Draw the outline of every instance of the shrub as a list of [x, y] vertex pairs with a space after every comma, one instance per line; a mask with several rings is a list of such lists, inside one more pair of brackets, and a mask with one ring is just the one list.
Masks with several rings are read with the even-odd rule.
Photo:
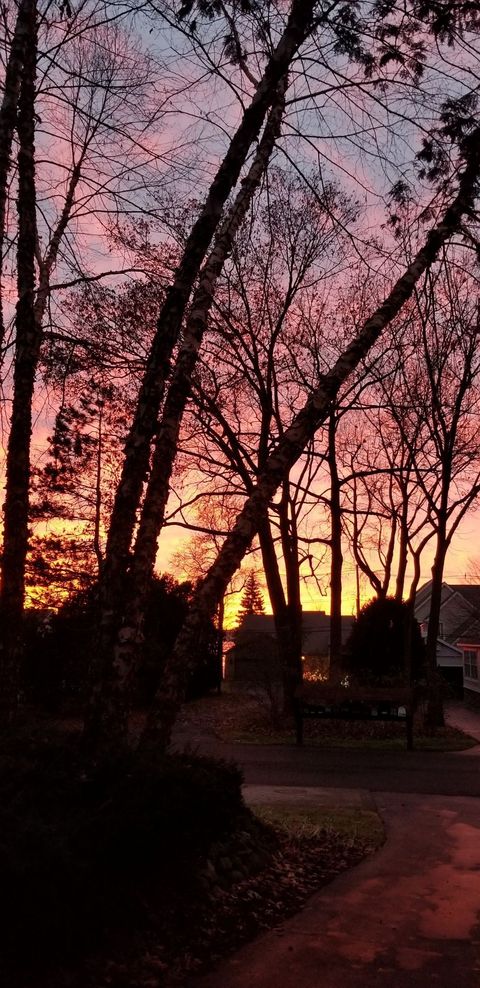
[[241, 773], [235, 765], [187, 754], [145, 759], [130, 753], [85, 770], [77, 738], [54, 737], [26, 731], [22, 738], [5, 738], [0, 769], [0, 878], [5, 914], [0, 925], [0, 953], [7, 968], [28, 952], [28, 963], [53, 962], [74, 957], [97, 945], [109, 930], [130, 929], [143, 920], [148, 889], [162, 890], [167, 908], [173, 908], [181, 890], [183, 897], [194, 885], [198, 861], [207, 854], [210, 845], [234, 831], [237, 826], [247, 826], [250, 815], [241, 797]]
[[406, 652], [409, 630], [409, 621], [412, 621], [410, 628], [411, 666], [411, 678], [414, 683], [423, 677], [424, 669], [424, 646], [418, 623], [410, 614], [408, 604], [388, 598], [375, 599], [364, 605], [354, 625], [346, 646], [345, 668], [357, 682], [367, 685], [392, 685], [406, 680]]
[[[71, 598], [56, 614], [33, 610], [27, 613], [26, 636], [25, 685], [28, 699], [47, 710], [57, 711], [65, 699], [77, 707], [82, 707], [90, 692], [90, 657], [95, 647], [94, 636], [98, 613], [98, 593], [95, 585]], [[153, 579], [145, 621], [144, 640], [135, 682], [135, 701], [141, 705], [149, 705], [160, 681], [164, 665], [187, 614], [192, 591], [191, 583], [178, 584], [169, 574]], [[196, 663], [188, 684], [188, 698], [203, 695], [219, 685], [220, 670], [216, 631], [211, 622], [207, 622], [197, 644]]]

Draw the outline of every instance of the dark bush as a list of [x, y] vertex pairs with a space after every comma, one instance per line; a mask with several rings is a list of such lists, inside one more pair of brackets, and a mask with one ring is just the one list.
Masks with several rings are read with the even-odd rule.
[[98, 945], [110, 929], [133, 928], [144, 920], [145, 901], [151, 888], [165, 896], [165, 908], [173, 909], [181, 891], [183, 902], [195, 884], [196, 868], [212, 843], [249, 824], [251, 817], [241, 798], [241, 773], [235, 765], [186, 754], [153, 759], [128, 754], [88, 769], [83, 766], [77, 737], [42, 737], [42, 731], [4, 740], [0, 770], [0, 880], [4, 910], [0, 927], [0, 953], [7, 968], [27, 954], [30, 965], [71, 959]]
[[[375, 599], [364, 605], [353, 627], [345, 649], [345, 667], [348, 672], [358, 683], [366, 685], [388, 685], [399, 684], [406, 681], [408, 665], [410, 668], [412, 682], [418, 682], [424, 675], [425, 650], [418, 623], [411, 615], [407, 604], [388, 597], [383, 599]], [[408, 647], [410, 651], [410, 662], [407, 655]]]
[[[57, 614], [40, 611], [28, 611], [25, 624], [26, 636], [25, 686], [28, 700], [51, 712], [57, 710], [65, 700], [77, 708], [82, 708], [89, 694], [90, 659], [95, 647], [94, 638], [98, 606], [97, 589], [94, 585], [67, 601]], [[172, 576], [166, 575], [153, 579], [144, 628], [144, 642], [135, 684], [135, 703], [148, 706], [159, 684], [164, 665], [187, 614], [193, 586], [189, 583], [178, 584]], [[216, 630], [208, 621], [197, 643], [196, 663], [188, 684], [188, 698], [201, 696], [219, 685], [219, 667]]]

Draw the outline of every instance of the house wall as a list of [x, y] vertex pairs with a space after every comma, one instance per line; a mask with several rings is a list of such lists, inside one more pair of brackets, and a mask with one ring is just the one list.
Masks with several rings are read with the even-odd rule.
[[461, 669], [463, 668], [463, 653], [460, 649], [449, 646], [449, 644], [437, 639], [437, 648], [436, 652], [437, 664], [440, 667], [456, 668]]
[[466, 642], [459, 643], [458, 647], [462, 649], [463, 654], [464, 672], [464, 690], [465, 698], [473, 698], [480, 702], [480, 644], [473, 644]]
[[[442, 588], [442, 599], [440, 619], [443, 626], [439, 637], [446, 639], [451, 638], [463, 623], [472, 617], [472, 609], [466, 601], [457, 592], [453, 593], [447, 585]], [[415, 615], [420, 624], [427, 624], [430, 611], [430, 595], [425, 599], [420, 599], [415, 608]]]

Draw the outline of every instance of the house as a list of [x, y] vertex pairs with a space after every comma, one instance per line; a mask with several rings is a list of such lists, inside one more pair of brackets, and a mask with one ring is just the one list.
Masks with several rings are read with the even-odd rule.
[[[439, 633], [437, 644], [437, 664], [445, 677], [459, 693], [463, 690], [465, 696], [480, 703], [480, 682], [478, 673], [480, 664], [480, 585], [452, 584], [444, 582], [442, 588]], [[431, 580], [418, 591], [415, 606], [415, 615], [425, 635], [430, 611]]]
[[[237, 683], [257, 683], [266, 679], [281, 681], [281, 671], [273, 615], [246, 615], [235, 633], [235, 643], [226, 656], [225, 680]], [[302, 655], [305, 669], [310, 668], [320, 675], [328, 673], [330, 641], [330, 617], [323, 611], [303, 611], [302, 616]], [[342, 616], [343, 639], [346, 639], [350, 633], [354, 619], [350, 616]]]

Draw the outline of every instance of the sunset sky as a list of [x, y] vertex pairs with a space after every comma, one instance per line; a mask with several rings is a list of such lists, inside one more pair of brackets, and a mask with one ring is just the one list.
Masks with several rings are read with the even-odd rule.
[[[75, 195], [70, 224], [52, 279], [51, 311], [54, 330], [67, 335], [71, 332], [71, 298], [61, 285], [73, 285], [85, 276], [119, 289], [126, 271], [127, 282], [150, 275], [162, 252], [178, 253], [254, 83], [238, 66], [225, 64], [213, 78], [206, 71], [208, 46], [218, 54], [222, 27], [215, 22], [203, 28], [204, 51], [182, 27], [167, 18], [160, 24], [140, 19], [97, 29], [96, 40], [106, 39], [103, 64], [95, 63], [98, 79], [78, 93], [78, 107], [59, 106], [45, 67], [39, 71], [39, 89], [37, 190], [42, 203], [39, 220], [41, 242], [46, 244], [64, 203], [73, 163], [82, 152], [86, 162]], [[312, 269], [318, 296], [331, 306], [335, 297], [353, 292], [356, 278], [363, 279], [373, 306], [400, 271], [423, 230], [419, 220], [396, 241], [388, 224], [392, 185], [400, 179], [411, 185], [412, 209], [438, 204], [441, 197], [418, 173], [415, 157], [424, 134], [438, 117], [444, 94], [442, 87], [446, 77], [452, 96], [468, 91], [470, 67], [467, 41], [454, 66], [443, 43], [430, 50], [419, 96], [418, 84], [405, 80], [394, 61], [385, 67], [385, 83], [391, 85], [388, 100], [363, 77], [361, 68], [342, 54], [327, 61], [318, 57], [316, 40], [306, 45], [310, 60], [307, 75], [292, 73], [283, 127], [272, 165], [310, 186], [314, 174], [322, 188], [337, 181], [339, 202], [334, 222], [339, 243], [348, 224], [342, 249], [331, 247]], [[46, 438], [50, 435], [62, 398], [58, 383], [38, 377], [32, 463], [44, 463]], [[480, 520], [471, 511], [456, 534], [447, 559], [445, 578], [461, 582], [476, 555]], [[302, 568], [303, 607], [329, 609], [329, 558], [325, 552], [315, 580]], [[157, 571], [172, 570], [172, 558], [190, 538], [187, 530], [172, 524], [162, 531], [157, 558]], [[343, 611], [349, 614], [355, 609], [355, 566], [345, 545]], [[57, 70], [57, 85], [90, 58], [90, 50], [67, 45], [64, 65]], [[16, 291], [14, 253], [10, 254], [4, 275], [5, 312], [11, 325]], [[309, 533], [328, 539], [328, 521], [324, 507], [309, 514]], [[284, 425], [303, 402], [305, 387], [294, 400], [283, 398]], [[422, 558], [422, 580], [429, 579], [433, 549], [429, 544]], [[96, 130], [92, 123], [106, 93], [106, 122]], [[244, 560], [242, 569], [262, 569], [258, 552]], [[359, 328], [353, 309], [346, 317], [345, 335]], [[66, 21], [49, 28], [50, 39], [69, 32]], [[142, 259], [131, 238], [134, 229], [147, 249]], [[261, 56], [252, 51], [250, 71], [260, 71]], [[361, 594], [363, 601], [373, 594], [361, 576]], [[63, 525], [53, 516], [47, 524], [51, 532]], [[117, 128], [106, 160], [105, 140]], [[278, 278], [278, 293], [287, 281], [287, 268]], [[194, 510], [186, 508], [186, 518], [198, 525]], [[255, 44], [246, 32], [244, 44], [253, 49]], [[245, 413], [240, 428], [247, 434]], [[153, 319], [145, 335], [153, 334]], [[341, 213], [350, 208], [348, 221]], [[141, 218], [144, 227], [133, 226]]]

